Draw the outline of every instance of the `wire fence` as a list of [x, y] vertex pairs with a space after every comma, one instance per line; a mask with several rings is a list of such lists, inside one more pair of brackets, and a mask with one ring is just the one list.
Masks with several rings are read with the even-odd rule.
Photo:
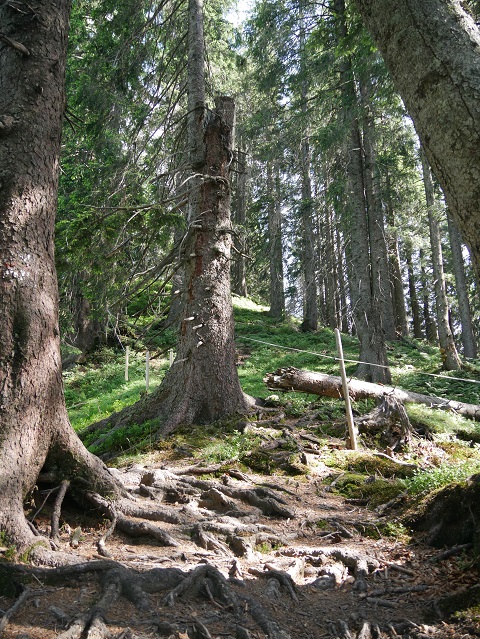
[[[250, 341], [285, 350], [317, 356], [318, 357], [335, 361], [339, 361], [339, 357], [313, 351], [309, 351], [281, 345], [252, 338], [240, 336], [235, 339]], [[480, 384], [480, 380], [476, 380], [467, 378], [463, 378], [446, 375], [442, 375], [424, 372], [425, 371], [419, 371], [415, 369], [415, 373], [431, 377], [444, 379], [451, 381], [458, 381], [472, 383], [479, 385]], [[385, 365], [375, 364], [359, 360], [347, 359], [344, 358], [342, 361], [355, 364], [363, 364], [387, 369], [391, 367]]]

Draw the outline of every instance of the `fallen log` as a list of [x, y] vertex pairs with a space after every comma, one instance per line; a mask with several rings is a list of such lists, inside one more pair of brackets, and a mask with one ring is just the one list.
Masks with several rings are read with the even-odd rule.
[[[474, 420], [480, 421], [480, 406], [421, 394], [399, 388], [352, 379], [349, 379], [349, 396], [354, 401], [370, 398], [381, 400], [385, 395], [389, 395], [403, 403], [419, 403], [435, 408], [452, 411]], [[279, 369], [265, 376], [264, 381], [269, 389], [310, 393], [339, 399], [343, 398], [342, 383], [340, 377], [288, 367]]]

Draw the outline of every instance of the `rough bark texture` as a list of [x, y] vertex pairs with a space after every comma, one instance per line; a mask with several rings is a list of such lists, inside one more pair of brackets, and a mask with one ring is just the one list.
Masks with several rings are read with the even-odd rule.
[[245, 151], [237, 150], [237, 169], [236, 192], [234, 214], [234, 220], [236, 227], [236, 231], [240, 238], [238, 250], [234, 257], [232, 271], [232, 288], [233, 292], [240, 296], [247, 297], [246, 270], [245, 244], [246, 234], [246, 209], [247, 187], [247, 154]]
[[63, 398], [58, 317], [58, 296], [53, 243], [61, 128], [65, 101], [64, 76], [69, 10], [69, 1], [54, 1], [24, 6], [25, 11], [17, 11], [13, 5], [4, 4], [0, 9], [0, 22], [8, 43], [20, 43], [24, 49], [4, 42], [0, 50], [0, 215], [0, 443], [0, 528], [21, 547], [30, 546], [35, 539], [23, 516], [23, 499], [31, 491], [44, 464], [55, 469], [60, 476], [73, 479], [83, 478], [91, 481], [95, 489], [119, 494], [114, 480], [98, 459], [89, 454], [78, 439], [69, 423]]
[[[428, 406], [451, 410], [480, 422], [480, 406], [425, 395], [388, 386], [350, 379], [349, 384], [349, 395], [355, 401], [369, 398], [382, 399], [384, 395], [390, 396], [401, 402], [408, 403], [420, 403]], [[324, 374], [289, 367], [285, 369], [279, 369], [273, 373], [268, 373], [263, 380], [269, 388], [310, 393], [336, 398], [342, 398], [343, 394], [341, 378]]]
[[371, 80], [369, 79], [360, 83], [361, 97], [361, 104], [363, 115], [363, 138], [365, 190], [368, 213], [368, 225], [370, 245], [371, 263], [372, 290], [380, 311], [382, 320], [382, 326], [387, 340], [395, 340], [396, 336], [394, 310], [390, 284], [388, 255], [385, 228], [385, 221], [378, 178], [378, 170], [376, 166], [375, 132], [374, 119], [371, 108], [372, 95]]
[[474, 22], [463, 10], [459, 0], [355, 0], [364, 21], [377, 43], [398, 90], [415, 125], [430, 164], [443, 189], [449, 206], [463, 236], [472, 249], [472, 255], [478, 274], [480, 270], [480, 104], [478, 98], [480, 87], [480, 34]]

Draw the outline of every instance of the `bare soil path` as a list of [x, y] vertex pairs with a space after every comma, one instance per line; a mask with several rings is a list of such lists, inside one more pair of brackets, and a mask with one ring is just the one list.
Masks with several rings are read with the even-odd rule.
[[[0, 636], [6, 639], [89, 638], [145, 639], [162, 636], [177, 639], [233, 638], [238, 639], [290, 639], [464, 638], [480, 636], [480, 624], [441, 619], [440, 598], [474, 584], [478, 577], [455, 557], [432, 562], [440, 552], [415, 541], [408, 544], [373, 534], [386, 519], [331, 492], [320, 481], [327, 468], [302, 479], [237, 472], [205, 475], [206, 470], [171, 462], [163, 467], [134, 466], [113, 472], [135, 493], [138, 503], [156, 514], [147, 525], [162, 528], [177, 545], [165, 547], [163, 539], [152, 539], [150, 528], [133, 532], [128, 525], [139, 522], [132, 517], [122, 523], [99, 547], [98, 542], [110, 527], [110, 520], [99, 526], [86, 510], [81, 520], [70, 517], [65, 503], [60, 534], [60, 550], [76, 553], [83, 568], [34, 571], [25, 565], [26, 580], [10, 597], [0, 598], [0, 609], [12, 612]], [[82, 527], [77, 550], [72, 551], [71, 541], [76, 526]], [[50, 522], [40, 515], [36, 522], [43, 533]]]

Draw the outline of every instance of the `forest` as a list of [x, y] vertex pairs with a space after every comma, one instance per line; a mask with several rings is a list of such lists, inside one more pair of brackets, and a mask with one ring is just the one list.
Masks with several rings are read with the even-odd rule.
[[13, 639], [143, 639], [161, 636], [177, 639], [237, 638], [417, 639], [479, 636], [480, 319], [480, 5], [478, 0], [252, 0], [248, 3], [231, 0], [47, 0], [2, 0], [0, 12], [0, 636]]

